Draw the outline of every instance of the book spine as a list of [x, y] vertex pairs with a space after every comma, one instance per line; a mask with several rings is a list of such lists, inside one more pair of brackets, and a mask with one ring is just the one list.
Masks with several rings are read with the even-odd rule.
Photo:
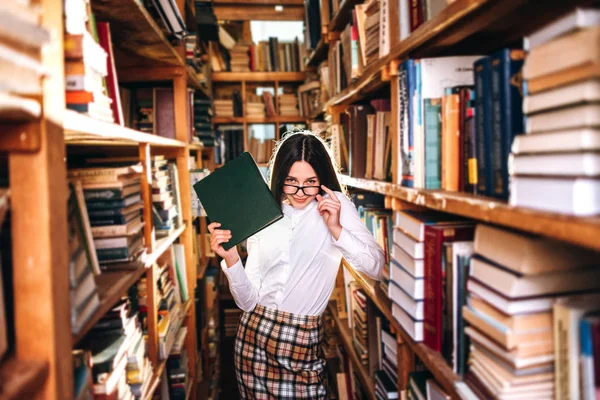
[[569, 399], [569, 385], [570, 381], [569, 366], [569, 334], [568, 307], [559, 304], [555, 304], [553, 312], [554, 328], [554, 341], [555, 371], [555, 398], [560, 399]]
[[99, 261], [106, 261], [118, 259], [124, 259], [129, 257], [129, 247], [123, 247], [121, 248], [117, 248], [97, 249], [97, 254]]
[[441, 290], [435, 290], [441, 287], [441, 257], [440, 253], [441, 241], [438, 234], [440, 232], [426, 227], [425, 230], [424, 245], [425, 249], [424, 253], [424, 306], [423, 335], [423, 342], [434, 351], [441, 351], [442, 332], [441, 329], [441, 305], [438, 305], [438, 299], [442, 299]]
[[90, 216], [90, 223], [92, 227], [111, 225], [116, 225], [125, 224], [126, 222], [125, 217], [121, 215], [116, 215], [112, 217], [102, 217], [98, 218], [91, 215]]
[[448, 93], [444, 97], [442, 103], [442, 139], [441, 137], [442, 159], [441, 165], [442, 173], [441, 177], [442, 185], [442, 189], [450, 191], [459, 191], [459, 143], [460, 139], [459, 124], [459, 95], [453, 93], [452, 89], [448, 89]]
[[473, 90], [469, 90], [468, 98], [464, 99], [468, 102], [465, 112], [464, 133], [462, 139], [463, 143], [464, 161], [463, 167], [464, 171], [464, 192], [475, 194], [477, 185], [477, 156], [475, 114], [474, 100], [475, 95]]
[[582, 399], [591, 400], [595, 399], [594, 368], [594, 359], [592, 337], [592, 326], [590, 322], [584, 318], [580, 320], [579, 325], [580, 335], [579, 339], [580, 349], [580, 357], [581, 391]]
[[477, 193], [483, 195], [487, 196], [491, 194], [491, 161], [490, 157], [491, 151], [491, 98], [490, 94], [491, 68], [489, 57], [483, 57], [475, 62], [474, 69], [475, 78], [476, 112], [475, 110], [476, 126], [477, 160]]
[[491, 175], [491, 180], [488, 184], [491, 188], [491, 195], [494, 197], [502, 197], [503, 191], [503, 163], [502, 150], [503, 136], [506, 132], [503, 131], [503, 111], [506, 101], [504, 94], [502, 78], [504, 65], [503, 60], [503, 54], [508, 49], [503, 49], [491, 56], [491, 127], [491, 147], [492, 151], [490, 155]]
[[125, 207], [124, 200], [125, 199], [120, 199], [122, 200], [110, 201], [100, 201], [86, 202], [87, 208], [90, 210], [96, 210], [115, 209], [119, 209]]
[[112, 226], [108, 226], [94, 227], [90, 230], [92, 230], [92, 234], [95, 238], [106, 237], [123, 236], [127, 234], [127, 226], [114, 225]]
[[415, 172], [414, 155], [414, 121], [416, 117], [416, 111], [414, 106], [413, 97], [416, 90], [416, 73], [414, 60], [407, 60], [404, 64], [406, 72], [407, 91], [406, 95], [405, 118], [403, 122], [408, 136], [404, 140], [408, 144], [408, 152], [404, 158], [403, 156], [405, 169], [403, 172], [403, 186], [414, 187]]
[[121, 209], [108, 209], [104, 210], [89, 210], [88, 213], [91, 221], [96, 220], [103, 219], [109, 217], [118, 217], [124, 219], [124, 215], [122, 214]]
[[427, 0], [410, 0], [410, 27], [412, 33], [423, 23], [423, 9], [422, 2]]
[[122, 199], [122, 191], [119, 189], [106, 189], [102, 190], [84, 190], [84, 195], [86, 202], [91, 201], [95, 201], [102, 200], [100, 201], [109, 200]]
[[425, 189], [431, 189], [435, 190], [441, 188], [441, 175], [442, 163], [441, 158], [442, 142], [441, 133], [442, 129], [441, 120], [442, 101], [439, 99], [424, 99], [425, 123]]

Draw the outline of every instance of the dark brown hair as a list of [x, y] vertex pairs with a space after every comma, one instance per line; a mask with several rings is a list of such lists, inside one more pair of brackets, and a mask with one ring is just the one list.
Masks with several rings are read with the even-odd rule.
[[311, 133], [292, 133], [289, 137], [285, 137], [277, 150], [274, 161], [272, 165], [272, 175], [270, 181], [271, 191], [275, 199], [279, 202], [283, 197], [283, 186], [286, 179], [293, 164], [298, 161], [304, 161], [310, 164], [315, 171], [321, 184], [334, 191], [344, 192], [338, 180], [337, 174], [330, 155], [321, 139]]

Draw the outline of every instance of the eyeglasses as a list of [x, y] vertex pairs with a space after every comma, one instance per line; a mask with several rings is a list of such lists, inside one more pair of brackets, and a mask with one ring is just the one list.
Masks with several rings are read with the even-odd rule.
[[314, 196], [318, 194], [320, 190], [320, 186], [299, 186], [287, 184], [284, 184], [283, 191], [285, 194], [294, 195], [300, 190], [307, 196]]

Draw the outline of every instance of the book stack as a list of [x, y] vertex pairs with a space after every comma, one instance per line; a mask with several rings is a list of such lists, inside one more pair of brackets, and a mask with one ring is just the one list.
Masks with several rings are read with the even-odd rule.
[[[600, 310], [600, 272], [597, 267], [598, 254], [563, 243], [484, 225], [477, 225], [474, 245], [475, 256], [471, 259], [470, 272], [467, 284], [467, 305], [463, 307], [463, 317], [470, 325], [464, 329], [471, 342], [467, 380], [474, 390], [487, 397], [525, 399], [580, 398], [580, 349], [579, 324], [584, 314]], [[596, 292], [586, 296], [583, 292]]]
[[418, 371], [412, 372], [408, 374], [409, 380], [407, 391], [407, 400], [432, 399], [428, 396], [427, 387], [427, 381], [432, 379], [432, 375], [429, 371], [425, 370], [423, 371]]
[[379, 37], [380, 9], [380, 0], [371, 0], [365, 7], [366, 20], [365, 21], [365, 54], [366, 56], [365, 65], [371, 64], [379, 59], [379, 46], [380, 42]]
[[107, 59], [109, 55], [99, 43], [97, 33], [93, 37], [86, 25], [91, 24], [96, 33], [95, 21], [89, 22], [88, 5], [84, 0], [71, 1], [65, 5], [65, 15], [66, 19], [64, 40], [65, 60], [65, 83], [67, 108], [86, 114], [93, 118], [113, 123], [114, 119], [112, 107], [113, 100], [108, 96], [105, 87], [105, 80], [109, 73]]
[[242, 314], [242, 310], [236, 307], [237, 308], [224, 308], [224, 315], [225, 317], [223, 327], [224, 325], [225, 335], [227, 337], [235, 337], [237, 331], [238, 323]]
[[148, 0], [144, 2], [145, 6], [155, 12], [157, 20], [159, 17], [162, 22], [166, 36], [177, 40], [181, 40], [187, 32], [185, 22], [176, 3], [168, 0]]
[[284, 116], [299, 116], [298, 109], [298, 98], [296, 94], [290, 93], [288, 94], [283, 94], [278, 96], [279, 106], [279, 115]]
[[154, 108], [153, 93], [151, 89], [139, 89], [135, 91], [135, 112], [133, 118], [133, 127], [141, 132], [153, 134], [154, 132], [155, 113]]
[[185, 344], [187, 333], [187, 327], [182, 327], [177, 334], [174, 344], [166, 363], [170, 398], [172, 400], [186, 400], [186, 397], [188, 385], [192, 384], [188, 378], [188, 366], [189, 360]]
[[[592, 216], [600, 213], [600, 119], [600, 56], [597, 50], [600, 45], [600, 10], [579, 8], [539, 30], [526, 39], [529, 49], [523, 70], [527, 91], [522, 110], [526, 116], [525, 135], [516, 138], [513, 145], [514, 158], [512, 162], [510, 188], [510, 204], [548, 211], [581, 216]], [[571, 51], [565, 55], [565, 49]]]
[[99, 305], [99, 299], [94, 275], [100, 273], [98, 261], [93, 242], [82, 189], [80, 181], [70, 184], [70, 194], [68, 204], [69, 236], [69, 248], [70, 252], [69, 275], [72, 333], [77, 334], [97, 309]]
[[212, 120], [213, 111], [211, 105], [211, 100], [202, 98], [194, 97], [194, 127], [196, 135], [204, 146], [214, 146], [214, 135], [212, 127]]
[[268, 163], [274, 150], [275, 145], [275, 141], [271, 139], [259, 139], [254, 136], [250, 138], [249, 150], [255, 160], [255, 162], [261, 164]]
[[215, 113], [217, 117], [234, 117], [234, 108], [232, 99], [215, 99], [213, 102], [215, 109]]
[[262, 118], [266, 117], [265, 116], [265, 105], [262, 101], [261, 97], [253, 94], [249, 94], [247, 98], [246, 111], [246, 117]]
[[190, 181], [192, 197], [191, 205], [192, 209], [192, 217], [202, 217], [206, 216], [206, 212], [202, 205], [196, 192], [193, 188], [195, 183], [196, 183], [203, 179], [210, 174], [210, 169], [190, 169]]
[[399, 394], [398, 390], [397, 381], [393, 381], [389, 374], [384, 370], [378, 370], [375, 374], [375, 394], [377, 399], [390, 400], [395, 399], [399, 399]]
[[[392, 314], [414, 341], [420, 342], [426, 338], [424, 329], [426, 318], [430, 324], [439, 328], [431, 328], [430, 333], [437, 334], [428, 344], [437, 351], [441, 351], [442, 320], [441, 304], [432, 302], [425, 313], [426, 286], [431, 291], [438, 289], [435, 293], [441, 293], [443, 284], [441, 277], [443, 243], [457, 240], [462, 235], [468, 236], [472, 234], [472, 228], [468, 227], [457, 226], [457, 218], [453, 216], [439, 213], [404, 210], [396, 211], [391, 258], [389, 296], [392, 301]], [[426, 245], [426, 228], [431, 230], [429, 248]], [[443, 227], [453, 227], [444, 238]], [[428, 299], [434, 299], [430, 295]]]
[[367, 298], [363, 291], [359, 289], [357, 284], [353, 284], [352, 295], [352, 328], [353, 346], [359, 358], [362, 365], [368, 366], [369, 362], [368, 341], [367, 309]]
[[250, 72], [250, 58], [249, 53], [250, 45], [241, 42], [237, 42], [234, 47], [230, 51], [231, 61], [230, 63], [232, 72]]
[[[140, 182], [141, 164], [132, 165], [127, 163], [118, 167], [96, 167], [72, 169], [68, 170], [68, 177], [72, 180], [79, 180], [82, 186], [88, 213], [97, 256], [101, 269], [106, 270], [118, 268], [137, 268], [139, 264], [139, 258], [144, 250], [142, 210], [143, 206], [140, 191]], [[119, 159], [87, 159], [88, 164], [105, 165]]]
[[180, 209], [178, 203], [178, 194], [176, 178], [174, 179], [172, 175], [173, 171], [177, 167], [172, 163], [168, 162], [163, 156], [156, 156], [152, 158], [152, 190], [153, 216], [156, 238], [162, 238], [172, 234], [179, 225]]
[[167, 252], [160, 257], [158, 263], [160, 267], [157, 272], [158, 277], [157, 282], [160, 298], [158, 305], [158, 311], [159, 357], [162, 361], [167, 358], [171, 352], [174, 343], [183, 321], [183, 314], [182, 304], [189, 299], [186, 277], [185, 260], [183, 245], [179, 244], [173, 244]]
[[3, 120], [24, 121], [41, 117], [41, 106], [39, 101], [28, 97], [42, 95], [42, 78], [45, 72], [40, 61], [31, 55], [40, 53], [43, 46], [50, 41], [50, 32], [39, 24], [41, 11], [37, 4], [32, 5], [30, 1], [21, 1], [19, 2], [4, 2], [0, 6], [0, 38], [2, 42], [0, 46], [0, 97], [0, 114]]
[[395, 335], [391, 333], [389, 323], [386, 318], [382, 318], [381, 337], [381, 366], [383, 371], [390, 377], [393, 382], [398, 382], [398, 344]]
[[201, 70], [201, 62], [199, 56], [198, 41], [198, 37], [196, 33], [187, 32], [184, 38], [186, 54], [186, 64], [190, 66], [197, 72]]
[[[99, 397], [126, 399], [142, 398], [145, 394], [141, 389], [149, 386], [152, 368], [145, 355], [145, 341], [139, 323], [137, 310], [133, 309], [127, 298], [123, 298], [120, 302], [111, 309], [94, 327], [86, 336], [78, 346], [82, 350], [91, 352], [92, 375], [94, 396]], [[128, 383], [137, 381], [141, 383]]]

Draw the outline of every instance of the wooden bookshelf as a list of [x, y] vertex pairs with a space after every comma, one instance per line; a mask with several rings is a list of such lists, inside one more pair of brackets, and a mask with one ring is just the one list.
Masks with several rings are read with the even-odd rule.
[[316, 47], [310, 54], [306, 61], [306, 66], [317, 67], [323, 60], [327, 59], [329, 47], [329, 43], [326, 36], [323, 36], [319, 41]]
[[343, 259], [342, 264], [352, 275], [362, 289], [387, 319], [391, 325], [401, 338], [402, 342], [407, 344], [410, 348], [428, 368], [433, 374], [437, 382], [450, 394], [455, 398], [458, 398], [455, 392], [454, 383], [460, 379], [452, 370], [444, 359], [441, 354], [432, 350], [424, 344], [415, 342], [395, 319], [392, 314], [391, 307], [391, 302], [387, 294], [380, 289], [379, 284], [363, 274], [355, 270], [347, 261]]
[[365, 366], [361, 364], [360, 360], [354, 348], [352, 341], [352, 333], [349, 328], [347, 319], [340, 319], [335, 307], [332, 303], [328, 303], [328, 308], [331, 313], [335, 323], [336, 328], [338, 331], [347, 356], [349, 357], [353, 365], [354, 371], [356, 372], [367, 395], [369, 400], [375, 400], [375, 387], [373, 381], [369, 375]]
[[341, 0], [339, 7], [338, 12], [334, 15], [329, 24], [329, 32], [339, 32], [343, 31], [350, 20], [352, 15], [351, 11], [355, 5], [362, 3], [365, 0]]
[[197, 280], [200, 280], [204, 278], [205, 274], [209, 264], [208, 259], [204, 260], [201, 259], [198, 265], [197, 274]]
[[577, 217], [545, 212], [523, 208], [512, 207], [505, 203], [488, 198], [465, 193], [418, 189], [409, 188], [385, 182], [354, 178], [346, 176], [341, 176], [341, 181], [348, 186], [375, 192], [417, 205], [444, 212], [459, 215], [480, 221], [512, 228], [593, 249], [600, 250], [600, 217]]
[[185, 147], [189, 144], [180, 141], [167, 138], [142, 132], [116, 124], [97, 120], [71, 110], [65, 110], [63, 125], [64, 130], [65, 144], [73, 146], [136, 146], [142, 143], [147, 143], [154, 147]]
[[[457, 0], [450, 4], [437, 16], [423, 24], [407, 38], [392, 46], [389, 54], [367, 66], [360, 77], [341, 92], [329, 99], [323, 108], [341, 104], [350, 104], [371, 96], [387, 84], [381, 75], [381, 71], [391, 65], [397, 60], [401, 60], [411, 57], [431, 57], [455, 53], [484, 54], [511, 43], [532, 32], [558, 16], [578, 6], [592, 3], [588, 0], [576, 0], [568, 2], [558, 2], [543, 6], [543, 13], [538, 5], [522, 0]], [[390, 75], [394, 76], [396, 71], [389, 71]]]
[[154, 251], [150, 253], [145, 253], [142, 257], [142, 261], [146, 267], [152, 266], [165, 251], [182, 235], [186, 228], [185, 225], [177, 229], [170, 235], [166, 237], [157, 240]]
[[214, 72], [212, 75], [212, 82], [302, 82], [305, 78], [305, 72]]
[[212, 118], [213, 124], [241, 124], [245, 123], [252, 124], [272, 124], [295, 123], [306, 123], [306, 118], [302, 116], [284, 116], [262, 117], [250, 117], [216, 117]]
[[154, 393], [155, 393], [161, 380], [161, 376], [166, 366], [167, 359], [161, 361], [155, 368], [150, 386], [150, 388], [147, 392], [146, 397], [145, 395], [144, 400], [150, 400], [154, 397]]
[[184, 61], [182, 57], [166, 38], [159, 26], [141, 2], [134, 0], [97, 0], [92, 2], [92, 8], [97, 20], [110, 22], [112, 38], [117, 39], [114, 44], [121, 54], [116, 55], [117, 62], [126, 59], [125, 55], [137, 55], [135, 65], [149, 65], [156, 66], [157, 62], [162, 64], [184, 66]]
[[33, 360], [18, 360], [13, 357], [3, 361], [0, 365], [0, 400], [17, 400], [25, 398], [35, 397], [35, 395], [42, 386], [48, 374], [48, 365], [46, 362]]

